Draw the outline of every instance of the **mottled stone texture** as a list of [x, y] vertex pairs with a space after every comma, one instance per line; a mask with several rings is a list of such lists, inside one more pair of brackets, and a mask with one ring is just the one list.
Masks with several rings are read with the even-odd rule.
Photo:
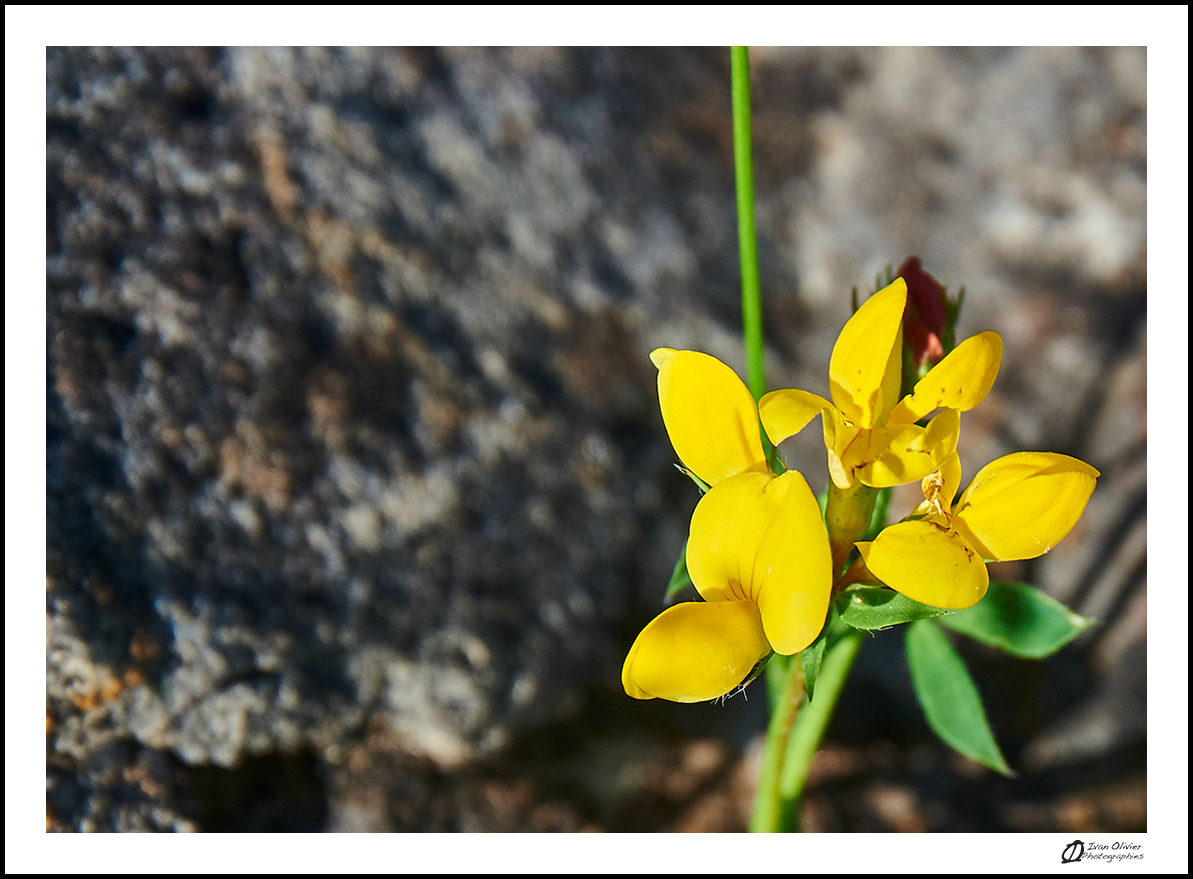
[[[614, 698], [623, 651], [657, 606], [696, 496], [678, 473], [657, 413], [649, 352], [654, 346], [698, 347], [741, 367], [727, 53], [713, 50], [49, 50], [47, 54], [48, 698], [50, 826], [72, 829], [626, 829], [616, 795], [581, 794], [588, 807], [562, 807], [552, 783], [478, 777], [477, 760], [535, 761], [517, 743], [552, 728], [587, 754], [594, 778], [631, 765], [570, 722], [606, 703], [633, 719], [652, 708]], [[1145, 464], [1144, 305], [1145, 82], [1143, 50], [805, 50], [754, 52], [757, 182], [771, 384], [826, 392], [828, 351], [848, 312], [848, 291], [914, 251], [949, 288], [968, 287], [963, 333], [997, 329], [1008, 343], [1004, 372], [988, 403], [966, 420], [961, 450], [968, 474], [994, 456], [1025, 447], [1083, 455], [1105, 474], [1084, 525], [1047, 560], [1015, 570], [1110, 623], [1034, 679], [1024, 736], [1007, 747], [1044, 766], [1142, 746]], [[815, 485], [825, 478], [814, 429], [786, 451]], [[703, 805], [673, 826], [718, 830], [705, 787]], [[882, 651], [857, 682], [882, 689]], [[600, 789], [599, 779], [569, 779], [563, 790]]]

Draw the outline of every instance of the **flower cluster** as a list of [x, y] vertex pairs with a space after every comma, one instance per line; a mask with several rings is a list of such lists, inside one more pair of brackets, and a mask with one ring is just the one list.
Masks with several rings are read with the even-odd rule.
[[[687, 571], [702, 601], [680, 603], [664, 610], [637, 637], [622, 668], [623, 687], [629, 696], [687, 702], [713, 699], [734, 691], [771, 652], [792, 656], [810, 646], [824, 628], [834, 587], [843, 585], [843, 567], [855, 542], [859, 556], [850, 569], [850, 581], [882, 584], [924, 604], [951, 609], [970, 607], [984, 597], [989, 581], [985, 561], [1033, 558], [1048, 551], [1074, 527], [1091, 495], [1098, 471], [1077, 459], [1052, 453], [1024, 452], [1003, 457], [982, 468], [954, 504], [962, 473], [957, 448], [961, 414], [978, 405], [991, 389], [1001, 364], [1002, 342], [996, 332], [979, 333], [944, 354], [938, 315], [929, 309], [932, 290], [918, 264], [903, 269], [925, 292], [909, 305], [908, 283], [901, 277], [868, 299], [845, 325], [833, 349], [829, 366], [830, 399], [794, 388], [768, 393], [757, 404], [732, 368], [703, 353], [662, 348], [653, 352], [664, 424], [683, 466], [707, 488], [693, 514], [686, 554]], [[920, 480], [926, 500], [903, 520], [885, 528], [871, 541], [859, 541], [861, 533], [847, 536], [844, 554], [837, 555], [818, 502], [801, 473], [769, 466], [760, 429], [774, 446], [802, 430], [815, 416], [821, 415], [830, 476], [837, 491], [874, 490]], [[927, 370], [908, 395], [901, 395], [905, 324], [917, 335], [917, 365]]]
[[659, 370], [658, 387], [664, 422], [680, 460], [691, 473], [709, 487], [693, 513], [686, 557], [688, 572], [703, 601], [680, 603], [663, 611], [638, 636], [623, 667], [622, 684], [629, 696], [687, 702], [714, 699], [731, 691], [741, 683], [757, 663], [773, 651], [789, 655], [801, 651], [817, 638], [827, 612], [833, 576], [828, 542], [818, 502], [801, 474], [790, 470], [776, 477], [768, 466], [759, 431], [759, 412], [748, 390], [733, 371], [715, 358], [698, 352], [658, 349], [650, 356]]

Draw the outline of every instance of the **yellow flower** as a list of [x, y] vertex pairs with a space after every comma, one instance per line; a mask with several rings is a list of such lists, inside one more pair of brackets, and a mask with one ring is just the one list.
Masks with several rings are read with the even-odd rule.
[[[776, 445], [803, 429], [811, 419], [822, 412], [830, 475], [837, 488], [848, 489], [857, 481], [874, 488], [889, 487], [918, 480], [937, 470], [945, 459], [956, 451], [960, 412], [970, 410], [985, 397], [996, 378], [1002, 355], [1002, 341], [996, 333], [984, 332], [962, 342], [916, 384], [912, 393], [899, 400], [902, 370], [902, 324], [907, 295], [906, 282], [901, 277], [866, 301], [846, 323], [833, 349], [829, 369], [832, 403], [816, 394], [798, 390], [778, 390], [764, 396], [759, 405], [761, 420], [771, 441]], [[924, 427], [914, 423], [937, 408], [943, 410]]]
[[757, 409], [746, 387], [731, 369], [716, 359], [698, 352], [657, 349], [651, 356], [659, 370], [660, 405], [668, 433], [683, 464], [710, 487], [693, 512], [686, 557], [689, 574], [703, 601], [680, 603], [663, 611], [639, 634], [624, 663], [621, 680], [628, 695], [641, 699], [660, 698], [680, 702], [705, 701], [725, 695], [740, 685], [757, 663], [773, 651], [789, 655], [805, 649], [818, 636], [827, 614], [832, 578], [829, 546], [818, 503], [801, 474], [791, 470], [776, 478], [768, 469], [759, 433]]
[[984, 560], [1001, 561], [1036, 558], [1053, 548], [1076, 525], [1094, 489], [1099, 471], [1078, 459], [1054, 453], [1020, 452], [999, 458], [981, 469], [951, 509], [946, 506], [960, 484], [960, 463], [955, 453], [946, 460], [940, 470], [922, 481], [925, 500], [911, 518], [885, 528], [874, 541], [856, 544], [868, 570], [886, 585], [916, 601], [942, 608], [965, 608], [977, 603], [985, 594], [990, 579]]

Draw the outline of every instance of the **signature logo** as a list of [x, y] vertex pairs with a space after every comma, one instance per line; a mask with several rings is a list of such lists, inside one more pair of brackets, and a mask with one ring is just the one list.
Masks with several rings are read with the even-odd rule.
[[1085, 848], [1083, 843], [1079, 840], [1075, 840], [1067, 846], [1066, 846], [1061, 855], [1061, 863], [1066, 864], [1081, 861], [1085, 853]]

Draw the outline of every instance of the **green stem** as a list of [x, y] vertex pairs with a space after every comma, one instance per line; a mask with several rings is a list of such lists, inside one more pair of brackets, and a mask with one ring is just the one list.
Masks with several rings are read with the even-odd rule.
[[862, 633], [851, 629], [840, 636], [826, 651], [816, 682], [815, 699], [806, 701], [801, 663], [793, 657], [783, 691], [775, 705], [767, 734], [761, 772], [749, 829], [753, 832], [783, 832], [799, 830], [798, 808], [807, 781], [811, 766], [862, 642]]
[[765, 681], [767, 694], [769, 714], [773, 716], [785, 694], [788, 683], [788, 670], [794, 657], [778, 654], [773, 654], [765, 669]]
[[[756, 403], [767, 391], [764, 367], [761, 296], [758, 265], [753, 176], [748, 47], [739, 46], [730, 48], [732, 114], [742, 294], [743, 339], [745, 352], [747, 385]], [[765, 671], [768, 689], [773, 694], [782, 692], [788, 682], [787, 663], [774, 656]], [[772, 472], [781, 473], [785, 469], [764, 429], [759, 423], [760, 439]], [[772, 697], [772, 713], [776, 699]]]
[[[813, 759], [860, 644], [860, 636], [855, 632], [843, 636], [826, 652], [816, 683], [816, 700], [806, 704], [802, 664], [796, 657], [774, 657], [765, 670], [772, 711], [750, 831], [771, 832], [798, 828], [798, 803]], [[763, 350], [762, 311], [758, 259], [753, 175], [748, 47], [731, 47], [731, 86], [736, 190], [742, 287], [742, 309], [747, 385], [756, 402], [766, 393]], [[866, 531], [874, 505], [874, 490], [859, 485], [857, 489], [834, 499], [835, 488], [830, 487], [827, 516], [839, 519], [833, 546], [834, 580], [840, 573], [854, 541]], [[772, 471], [780, 474], [784, 468], [762, 425], [759, 433]], [[835, 533], [830, 521], [830, 536]]]
[[743, 331], [746, 361], [747, 384], [756, 402], [766, 393], [763, 356], [762, 312], [758, 263], [752, 154], [751, 120], [748, 47], [734, 45], [731, 49], [731, 83], [735, 170], [742, 290]]
[[816, 681], [815, 698], [802, 707], [788, 741], [787, 752], [781, 766], [779, 828], [797, 830], [799, 823], [798, 807], [807, 781], [812, 761], [817, 752], [862, 642], [862, 632], [850, 630], [827, 649]]
[[[758, 262], [753, 174], [748, 47], [731, 47], [731, 89], [736, 191], [738, 214], [739, 248], [742, 283], [743, 338], [745, 351], [747, 385], [756, 403], [766, 393], [761, 296]], [[772, 472], [782, 473], [785, 469], [761, 423], [759, 429], [761, 442]]]
[[[750, 832], [776, 832], [782, 829], [784, 806], [781, 784], [784, 773], [784, 762], [789, 750], [789, 741], [804, 694], [804, 684], [802, 670], [799, 661], [789, 661], [776, 676], [782, 675], [782, 688], [772, 702], [772, 714], [767, 733], [762, 767], [749, 828]], [[768, 685], [772, 684], [772, 679], [768, 677]]]

